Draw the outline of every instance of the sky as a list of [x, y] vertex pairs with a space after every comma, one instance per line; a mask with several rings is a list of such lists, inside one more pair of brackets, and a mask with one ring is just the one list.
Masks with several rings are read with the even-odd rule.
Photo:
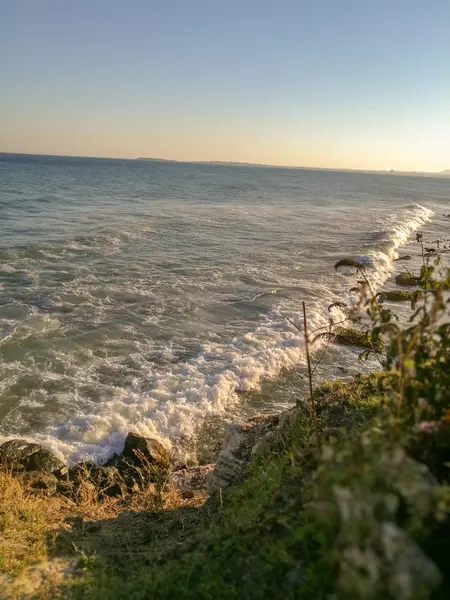
[[438, 171], [450, 168], [450, 0], [0, 0], [0, 152], [13, 152], [112, 157], [158, 157], [182, 160], [214, 160], [317, 167]]

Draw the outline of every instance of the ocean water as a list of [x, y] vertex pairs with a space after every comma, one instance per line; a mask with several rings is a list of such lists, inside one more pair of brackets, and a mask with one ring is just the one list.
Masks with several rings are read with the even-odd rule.
[[[69, 462], [84, 458], [99, 461], [120, 450], [128, 430], [157, 437], [195, 462], [207, 422], [220, 425], [241, 415], [263, 410], [278, 410], [293, 403], [299, 386], [286, 386], [286, 379], [293, 371], [301, 382], [305, 370], [303, 338], [284, 316], [301, 324], [301, 301], [306, 301], [310, 331], [327, 323], [329, 303], [348, 299], [352, 278], [334, 271], [335, 260], [348, 256], [365, 261], [375, 288], [391, 287], [394, 274], [404, 265], [393, 260], [400, 252], [414, 255], [407, 268], [420, 266], [413, 237], [420, 229], [428, 242], [449, 239], [450, 220], [441, 215], [450, 212], [450, 179], [378, 174], [139, 161], [0, 155], [0, 438], [20, 436], [43, 443]], [[316, 380], [358, 371], [357, 348], [330, 347]]]

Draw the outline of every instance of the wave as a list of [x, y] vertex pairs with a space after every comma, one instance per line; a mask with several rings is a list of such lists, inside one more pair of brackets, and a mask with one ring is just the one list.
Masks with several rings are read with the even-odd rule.
[[[178, 452], [195, 460], [196, 434], [201, 423], [208, 415], [224, 415], [241, 401], [239, 391], [257, 390], [263, 380], [276, 378], [283, 369], [290, 369], [304, 362], [305, 357], [302, 336], [290, 326], [278, 309], [261, 316], [258, 328], [227, 343], [206, 343], [199, 354], [189, 360], [177, 364], [154, 380], [145, 392], [115, 388], [113, 396], [67, 422], [49, 427], [33, 436], [33, 441], [37, 441], [52, 449], [62, 458], [71, 462], [83, 459], [101, 462], [115, 452], [121, 452], [127, 431], [131, 431], [158, 438]], [[371, 264], [370, 275], [374, 286], [379, 288], [393, 272], [397, 248], [408, 240], [411, 234], [425, 223], [434, 213], [421, 205], [408, 205], [392, 213], [389, 222], [371, 237], [368, 249], [360, 258]], [[336, 288], [332, 290], [327, 281], [311, 284], [316, 300], [309, 308], [309, 320], [311, 330], [327, 323], [326, 304], [342, 298], [348, 283], [345, 279], [339, 280]], [[288, 306], [279, 306], [294, 319], [299, 319], [298, 307], [301, 303], [292, 301]]]

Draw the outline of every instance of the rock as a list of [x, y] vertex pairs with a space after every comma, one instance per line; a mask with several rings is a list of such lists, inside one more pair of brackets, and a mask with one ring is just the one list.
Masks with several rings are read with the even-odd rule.
[[160, 442], [154, 439], [141, 436], [133, 433], [129, 433], [126, 439], [122, 456], [134, 465], [145, 468], [148, 467], [156, 467], [163, 470], [170, 470], [170, 460], [168, 452]]
[[100, 499], [105, 496], [121, 496], [126, 490], [126, 484], [124, 479], [120, 473], [117, 467], [109, 466], [96, 466], [89, 463], [80, 463], [69, 469], [69, 484], [65, 490], [61, 489], [61, 493], [66, 493], [71, 495], [85, 483], [92, 485], [96, 488], [98, 495]]
[[99, 490], [99, 496], [110, 496], [110, 497], [123, 495], [126, 487], [125, 482], [123, 478], [116, 467], [110, 466], [94, 467], [90, 472], [90, 479]]
[[67, 472], [67, 466], [49, 451], [34, 443], [30, 443], [24, 440], [14, 439], [3, 443], [0, 447], [0, 462], [6, 465], [14, 470], [37, 471], [45, 473], [52, 473], [59, 477], [64, 476]]
[[29, 485], [32, 489], [45, 491], [51, 494], [56, 493], [58, 484], [58, 480], [56, 476], [48, 473], [42, 473], [33, 471], [31, 472], [26, 472], [22, 474], [21, 478], [23, 482]]
[[48, 450], [42, 448], [31, 455], [28, 460], [27, 467], [27, 471], [37, 471], [47, 473], [52, 473], [58, 476], [63, 476], [68, 472], [68, 468], [63, 462], [58, 459]]
[[38, 444], [30, 443], [25, 440], [17, 439], [12, 439], [0, 445], [0, 461], [10, 467], [20, 469], [26, 469], [25, 465], [29, 457], [35, 452], [36, 452], [42, 448]]
[[397, 285], [406, 286], [416, 286], [420, 280], [420, 278], [418, 278], [407, 272], [402, 272], [396, 276], [395, 281]]
[[88, 479], [90, 471], [96, 466], [92, 463], [85, 462], [81, 462], [76, 464], [68, 470], [68, 480], [75, 483], [79, 483], [80, 481]]
[[405, 256], [401, 256], [394, 260], [396, 261], [394, 262], [406, 260], [411, 260], [412, 257], [409, 255], [403, 255]]
[[211, 494], [221, 489], [225, 489], [245, 476], [246, 468], [252, 457], [263, 449], [267, 439], [285, 419], [292, 412], [288, 411], [279, 415], [260, 415], [252, 418], [243, 424], [234, 424], [230, 425], [223, 447], [218, 456], [215, 468], [207, 474], [207, 491]]
[[104, 464], [103, 466], [107, 467], [108, 466], [118, 467], [119, 466], [122, 459], [122, 456], [116, 453], [114, 453]]
[[204, 492], [207, 488], [207, 478], [210, 472], [214, 470], [215, 466], [214, 464], [209, 464], [200, 466], [181, 469], [174, 472], [170, 475], [169, 484], [176, 490], [181, 492], [184, 497], [192, 497], [197, 492]]
[[420, 290], [415, 291], [405, 290], [396, 290], [392, 291], [387, 291], [381, 292], [377, 295], [381, 302], [386, 301], [401, 302], [403, 301], [416, 302], [418, 298], [422, 296]]
[[377, 352], [381, 352], [383, 349], [383, 344], [381, 340], [372, 342], [371, 333], [367, 331], [362, 331], [356, 328], [336, 327], [331, 335], [334, 341], [341, 344], [358, 346], [364, 348], [371, 349]]

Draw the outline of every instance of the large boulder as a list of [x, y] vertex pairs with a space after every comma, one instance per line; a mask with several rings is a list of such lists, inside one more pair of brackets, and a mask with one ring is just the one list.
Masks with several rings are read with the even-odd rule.
[[128, 433], [126, 438], [122, 456], [130, 463], [136, 466], [143, 468], [155, 467], [159, 469], [166, 470], [170, 470], [170, 457], [165, 447], [158, 441], [152, 438], [147, 438], [134, 433]]
[[37, 444], [28, 442], [20, 439], [14, 439], [3, 443], [0, 447], [0, 462], [15, 471], [35, 471], [52, 474], [58, 477], [64, 476], [68, 470], [66, 465], [49, 451]]

